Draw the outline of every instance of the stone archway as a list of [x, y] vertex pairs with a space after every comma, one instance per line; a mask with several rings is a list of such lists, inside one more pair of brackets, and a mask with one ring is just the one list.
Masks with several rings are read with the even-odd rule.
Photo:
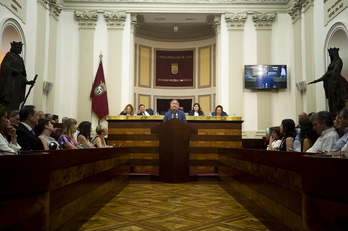
[[25, 51], [25, 43], [22, 29], [18, 23], [14, 20], [13, 19], [9, 19], [1, 26], [0, 37], [0, 49], [1, 47], [0, 54], [0, 63], [1, 63], [4, 57], [11, 47], [10, 43], [14, 41], [18, 42], [20, 41], [24, 44], [23, 48], [22, 57], [24, 58], [26, 52]]

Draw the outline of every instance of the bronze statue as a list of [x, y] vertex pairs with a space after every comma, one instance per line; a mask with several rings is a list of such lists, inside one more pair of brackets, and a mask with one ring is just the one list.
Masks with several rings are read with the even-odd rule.
[[21, 54], [22, 50], [23, 43], [13, 41], [11, 44], [11, 48], [9, 52], [5, 56], [1, 64], [0, 71], [0, 103], [7, 107], [8, 111], [18, 110], [20, 103], [24, 101], [25, 95], [26, 85], [32, 85], [35, 83], [32, 81], [28, 81], [23, 59], [19, 54]]
[[311, 84], [323, 81], [324, 88], [326, 97], [328, 100], [329, 106], [329, 110], [331, 113], [338, 114], [345, 106], [348, 94], [348, 84], [346, 79], [342, 75], [341, 77], [341, 72], [343, 65], [342, 59], [340, 58], [338, 53], [339, 49], [334, 47], [329, 49], [328, 50], [331, 62], [330, 63], [325, 74], [320, 78], [307, 84]]

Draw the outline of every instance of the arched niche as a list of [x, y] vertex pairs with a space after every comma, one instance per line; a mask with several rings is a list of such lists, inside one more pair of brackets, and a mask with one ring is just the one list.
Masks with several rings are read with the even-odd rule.
[[340, 49], [339, 54], [343, 62], [343, 67], [341, 73], [342, 76], [345, 77], [348, 81], [348, 31], [346, 23], [338, 22], [337, 21], [330, 29], [327, 35], [324, 53], [326, 58], [326, 66], [328, 66], [330, 62], [330, 59], [328, 55], [328, 51], [326, 51], [330, 48], [336, 47]]
[[11, 47], [10, 43], [14, 41], [18, 42], [20, 41], [24, 44], [23, 47], [22, 57], [24, 58], [25, 50], [25, 43], [22, 29], [18, 23], [13, 19], [7, 19], [1, 27], [0, 36], [0, 43], [1, 41], [0, 49], [1, 47], [0, 56], [0, 63], [1, 63], [4, 57]]

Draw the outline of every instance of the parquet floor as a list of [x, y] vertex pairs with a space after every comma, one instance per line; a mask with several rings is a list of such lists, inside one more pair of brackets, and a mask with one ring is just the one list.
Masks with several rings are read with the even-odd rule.
[[153, 181], [130, 181], [130, 184], [84, 224], [78, 231], [106, 231], [123, 230], [127, 231], [178, 230], [190, 230], [223, 231], [227, 230], [240, 231], [258, 230], [261, 231], [270, 230], [247, 210], [235, 199], [231, 196], [219, 185], [217, 181], [201, 182], [193, 182], [176, 184], [164, 183]]

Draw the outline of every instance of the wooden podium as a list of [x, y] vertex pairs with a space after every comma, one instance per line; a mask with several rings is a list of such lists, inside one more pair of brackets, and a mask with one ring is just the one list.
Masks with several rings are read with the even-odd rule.
[[158, 126], [159, 142], [159, 181], [163, 182], [172, 183], [181, 183], [190, 181], [189, 147], [190, 133], [194, 133], [194, 129], [193, 129], [186, 123], [178, 119], [174, 118], [167, 121], [163, 123]]

